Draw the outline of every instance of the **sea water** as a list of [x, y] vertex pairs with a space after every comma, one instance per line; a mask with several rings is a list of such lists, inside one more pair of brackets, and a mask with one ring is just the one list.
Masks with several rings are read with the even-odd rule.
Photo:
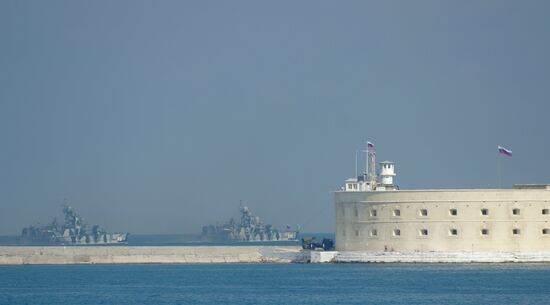
[[[242, 246], [265, 245], [292, 246], [301, 246], [301, 242], [300, 239], [304, 237], [314, 237], [320, 241], [324, 238], [329, 238], [334, 240], [334, 233], [300, 233], [298, 236], [298, 240], [294, 241], [259, 242], [230, 242], [226, 241], [216, 242], [211, 242], [201, 241], [200, 235], [192, 234], [160, 234], [156, 235], [144, 234], [130, 234], [127, 243], [101, 245], [103, 244], [91, 245], [92, 246]], [[18, 236], [4, 236], [0, 235], [0, 246], [25, 246], [18, 243]], [[41, 246], [59, 246], [55, 244], [41, 244]], [[66, 245], [69, 246], [83, 246], [81, 245]]]
[[74, 265], [52, 266], [0, 266], [0, 304], [227, 304], [550, 304], [550, 265], [543, 264], [307, 264], [207, 264], [203, 265]]

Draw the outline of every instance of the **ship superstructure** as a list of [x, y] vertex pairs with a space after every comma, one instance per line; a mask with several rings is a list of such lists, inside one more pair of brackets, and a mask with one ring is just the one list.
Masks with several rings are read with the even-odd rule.
[[222, 225], [208, 225], [203, 227], [202, 232], [201, 239], [205, 241], [229, 241], [244, 242], [295, 241], [299, 232], [299, 228], [293, 231], [289, 225], [286, 226], [286, 230], [280, 231], [270, 224], [264, 224], [260, 217], [253, 215], [247, 206], [242, 206], [241, 204], [240, 211], [241, 216], [239, 223], [232, 218], [231, 217], [230, 221]]
[[44, 226], [30, 226], [23, 229], [19, 242], [22, 244], [104, 244], [123, 243], [127, 241], [128, 233], [108, 233], [97, 225], [90, 226], [84, 222], [84, 219], [70, 206], [64, 203], [63, 207], [64, 223], [59, 223], [55, 218], [51, 223]]

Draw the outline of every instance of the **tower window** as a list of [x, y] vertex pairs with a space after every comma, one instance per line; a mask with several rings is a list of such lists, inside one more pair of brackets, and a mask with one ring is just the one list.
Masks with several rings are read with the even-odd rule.
[[485, 209], [481, 209], [481, 215], [487, 216], [489, 214], [489, 210], [484, 208]]
[[396, 236], [400, 236], [401, 232], [400, 233], [400, 229], [394, 229], [393, 231], [393, 235]]
[[512, 230], [512, 233], [515, 235], [519, 235], [521, 233], [520, 229], [516, 228]]
[[394, 211], [393, 209], [393, 216], [401, 216], [400, 210], [399, 209], [395, 209]]
[[489, 229], [481, 229], [481, 234], [484, 235], [489, 235]]
[[377, 229], [372, 229], [371, 232], [371, 236], [377, 236]]
[[357, 207], [354, 209], [355, 215], [355, 217], [359, 217], [359, 213]]
[[420, 235], [423, 236], [427, 236], [428, 234], [428, 230], [426, 229], [420, 229], [419, 232]]
[[428, 213], [427, 209], [421, 209], [419, 210], [420, 216], [427, 216], [428, 214]]
[[549, 209], [542, 209], [542, 213], [543, 215], [547, 215], [550, 214]]
[[543, 229], [542, 230], [542, 234], [546, 235], [550, 234], [550, 229], [546, 228], [545, 228]]
[[452, 216], [457, 216], [457, 209], [453, 209], [455, 208], [449, 210], [449, 214]]
[[377, 215], [377, 210], [375, 209], [371, 209], [370, 214], [371, 217], [376, 217]]
[[515, 208], [512, 210], [512, 214], [515, 215], [520, 215], [520, 210], [521, 209]]
[[449, 230], [449, 235], [453, 236], [457, 236], [458, 234], [458, 230], [453, 228]]
[[358, 236], [359, 236], [359, 230], [355, 230], [355, 235]]

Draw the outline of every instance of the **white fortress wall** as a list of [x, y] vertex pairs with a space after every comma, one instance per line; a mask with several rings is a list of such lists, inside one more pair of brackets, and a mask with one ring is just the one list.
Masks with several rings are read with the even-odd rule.
[[550, 251], [550, 190], [546, 187], [503, 189], [426, 190], [372, 191], [353, 192], [345, 191], [335, 192], [336, 224], [336, 251], [388, 251], [406, 252], [449, 251], [492, 252], [496, 251], [513, 252], [525, 252]]

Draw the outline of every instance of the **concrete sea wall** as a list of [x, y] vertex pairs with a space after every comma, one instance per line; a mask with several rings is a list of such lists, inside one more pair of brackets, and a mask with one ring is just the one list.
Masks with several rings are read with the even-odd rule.
[[0, 265], [95, 264], [190, 264], [213, 263], [361, 263], [550, 263], [550, 252], [399, 252], [357, 251], [315, 251], [303, 250], [299, 247], [285, 246], [204, 246], [142, 247], [120, 246], [66, 246], [30, 247], [5, 246], [0, 248]]
[[147, 247], [117, 246], [75, 246], [65, 247], [61, 246], [33, 247], [4, 246], [0, 248], [0, 265], [54, 264], [146, 264], [150, 263], [171, 264], [200, 263], [281, 263], [306, 262], [309, 258], [309, 254], [302, 251], [300, 247], [270, 246], [185, 246]]

